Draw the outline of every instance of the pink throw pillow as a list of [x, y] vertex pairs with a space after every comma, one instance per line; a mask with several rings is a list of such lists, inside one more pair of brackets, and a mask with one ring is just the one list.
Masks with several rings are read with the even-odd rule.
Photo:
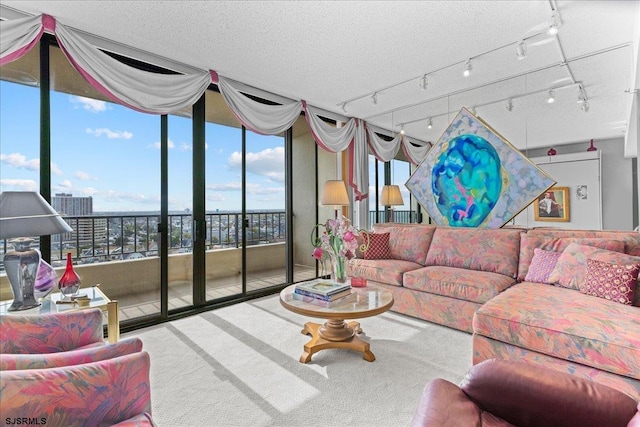
[[560, 256], [556, 265], [548, 280], [552, 283], [579, 291], [580, 284], [584, 284], [587, 272], [586, 265], [588, 258], [594, 259], [600, 261], [619, 264], [629, 264], [640, 263], [640, 257], [633, 257], [623, 253], [624, 247], [624, 242], [618, 242], [622, 245], [619, 251], [612, 251], [574, 243], [567, 246]]
[[627, 305], [632, 305], [636, 284], [640, 270], [640, 264], [632, 264], [622, 265], [603, 262], [588, 258], [587, 261], [587, 274], [585, 283], [579, 287], [579, 291], [585, 294], [594, 296]]
[[368, 249], [364, 253], [364, 258], [369, 260], [380, 259], [392, 259], [390, 251], [389, 240], [390, 233], [371, 233], [369, 236], [369, 245]]
[[534, 255], [531, 262], [526, 276], [525, 281], [541, 283], [551, 283], [548, 279], [550, 275], [553, 271], [561, 254], [561, 252], [550, 251], [536, 248], [534, 250]]

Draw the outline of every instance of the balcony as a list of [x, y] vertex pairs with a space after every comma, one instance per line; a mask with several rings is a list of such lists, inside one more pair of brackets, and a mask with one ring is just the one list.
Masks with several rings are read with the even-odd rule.
[[[155, 214], [64, 217], [76, 232], [52, 236], [52, 265], [61, 278], [67, 252], [71, 252], [74, 262], [74, 268], [82, 279], [83, 287], [99, 283], [104, 292], [111, 298], [119, 301], [121, 321], [160, 313], [160, 261], [158, 249], [158, 231], [159, 216]], [[284, 212], [256, 212], [246, 214], [245, 227], [241, 227], [241, 215], [237, 213], [212, 213], [206, 215], [206, 300], [210, 301], [242, 294], [242, 231], [246, 229], [246, 293], [286, 284], [286, 225]], [[168, 232], [170, 244], [168, 259], [169, 309], [192, 306], [193, 269], [192, 256], [192, 216], [188, 214], [169, 215]], [[294, 281], [307, 280], [317, 276], [314, 259], [310, 256], [294, 264]], [[12, 299], [12, 294], [1, 261], [10, 244], [3, 240], [0, 257], [0, 300]], [[414, 216], [410, 211], [395, 211], [396, 222], [405, 222]], [[308, 239], [306, 234], [303, 239], [305, 245]], [[371, 217], [375, 219], [375, 212], [371, 212]]]

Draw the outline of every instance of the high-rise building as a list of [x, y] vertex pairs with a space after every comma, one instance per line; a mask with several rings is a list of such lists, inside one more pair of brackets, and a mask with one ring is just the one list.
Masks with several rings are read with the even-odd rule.
[[[73, 229], [73, 231], [62, 236], [63, 241], [77, 241], [82, 245], [94, 242], [105, 242], [106, 238], [107, 219], [91, 217], [93, 218], [64, 218]], [[52, 207], [64, 217], [79, 217], [86, 216], [88, 217], [93, 215], [93, 202], [92, 197], [75, 197], [71, 194], [61, 193], [57, 193], [52, 198]]]

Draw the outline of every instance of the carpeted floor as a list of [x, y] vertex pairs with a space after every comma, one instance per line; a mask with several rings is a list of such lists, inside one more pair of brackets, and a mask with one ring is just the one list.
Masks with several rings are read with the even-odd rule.
[[282, 308], [276, 295], [263, 298], [123, 335], [140, 337], [144, 343], [144, 349], [150, 353], [153, 415], [159, 427], [204, 426], [346, 426], [389, 427], [410, 425], [424, 385], [432, 378], [441, 377], [458, 384], [471, 365], [471, 335], [390, 312], [360, 320], [364, 333], [361, 337], [369, 341], [376, 360], [372, 363], [365, 361], [360, 353], [339, 349], [324, 350], [313, 355], [311, 363], [301, 364], [298, 360], [309, 337], [300, 333], [304, 322], [318, 320], [301, 316]]

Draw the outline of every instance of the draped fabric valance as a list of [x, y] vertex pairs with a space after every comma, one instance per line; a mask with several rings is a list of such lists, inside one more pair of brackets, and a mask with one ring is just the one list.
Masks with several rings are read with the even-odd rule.
[[220, 91], [226, 102], [243, 125], [249, 129], [257, 133], [270, 135], [282, 133], [292, 126], [299, 116], [302, 108], [302, 101], [294, 101], [285, 105], [266, 105], [253, 100], [242, 94], [237, 87], [237, 83], [233, 80], [218, 76], [218, 86]]
[[292, 126], [304, 108], [307, 122], [316, 141], [323, 149], [333, 152], [349, 151], [349, 181], [358, 201], [368, 196], [368, 147], [380, 161], [389, 161], [395, 156], [401, 143], [408, 160], [416, 164], [423, 159], [429, 148], [428, 144], [397, 136], [389, 143], [376, 136], [376, 128], [356, 118], [351, 118], [341, 127], [331, 126], [322, 120], [320, 110], [301, 101], [284, 102], [279, 105], [267, 105], [253, 100], [242, 93], [238, 82], [218, 75], [215, 71], [203, 71], [190, 74], [162, 74], [145, 71], [124, 64], [108, 55], [86, 41], [79, 32], [58, 22], [51, 15], [36, 16], [0, 22], [0, 66], [17, 60], [37, 44], [45, 30], [54, 33], [65, 55], [77, 71], [95, 88], [110, 99], [138, 111], [155, 114], [168, 114], [191, 106], [203, 95], [211, 82], [216, 83], [225, 101], [242, 124], [249, 129], [260, 134], [280, 134]]

